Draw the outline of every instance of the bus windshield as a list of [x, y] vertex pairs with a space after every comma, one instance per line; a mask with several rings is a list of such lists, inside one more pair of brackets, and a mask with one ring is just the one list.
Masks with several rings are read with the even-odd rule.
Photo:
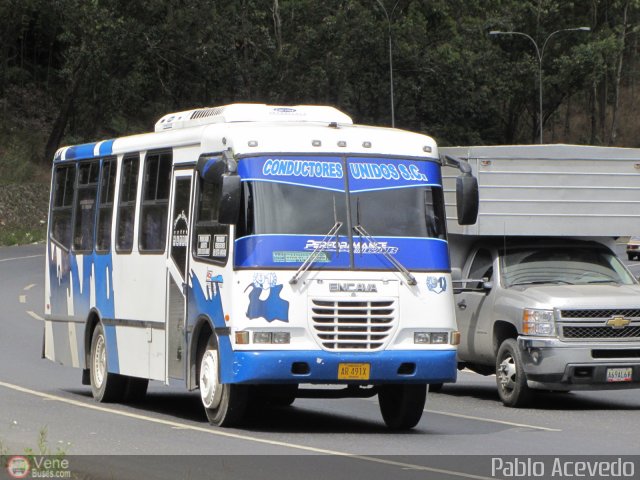
[[[293, 234], [324, 235], [336, 221], [343, 223], [338, 235], [347, 235], [347, 205], [345, 193], [270, 182], [245, 182], [244, 187], [246, 215], [245, 234]], [[350, 196], [351, 218], [352, 225], [361, 224], [372, 236], [395, 237], [444, 238], [445, 227], [441, 191], [438, 187], [423, 187], [421, 188], [405, 188], [357, 193]]]
[[244, 158], [240, 160], [238, 169], [243, 186], [243, 203], [237, 233], [235, 261], [237, 267], [292, 267], [303, 262], [315, 251], [321, 250], [322, 254], [312, 267], [379, 269], [390, 269], [389, 254], [406, 267], [417, 270], [441, 270], [449, 268], [447, 252], [443, 193], [439, 162], [429, 160], [380, 157], [353, 157], [280, 155]]

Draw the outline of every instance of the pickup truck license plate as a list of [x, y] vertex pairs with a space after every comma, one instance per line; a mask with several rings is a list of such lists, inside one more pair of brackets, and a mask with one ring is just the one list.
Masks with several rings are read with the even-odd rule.
[[632, 382], [632, 367], [624, 367], [622, 368], [608, 368], [606, 374], [606, 382]]
[[370, 376], [370, 364], [364, 363], [339, 363], [338, 370], [338, 379], [343, 380], [368, 380]]

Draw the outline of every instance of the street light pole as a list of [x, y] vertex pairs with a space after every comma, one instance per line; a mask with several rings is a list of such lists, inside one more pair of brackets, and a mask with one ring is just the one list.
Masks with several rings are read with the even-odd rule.
[[376, 0], [383, 12], [387, 20], [388, 24], [388, 35], [389, 57], [390, 93], [391, 117], [391, 124], [393, 129], [395, 126], [394, 103], [393, 67], [392, 48], [391, 23], [391, 19], [396, 8], [400, 0], [396, 1], [396, 2], [390, 14], [389, 15], [384, 5], [380, 0]]
[[555, 35], [562, 32], [577, 31], [590, 31], [590, 27], [577, 27], [575, 28], [561, 29], [553, 32], [547, 36], [543, 44], [542, 49], [539, 49], [537, 42], [529, 35], [523, 32], [511, 31], [490, 31], [489, 35], [517, 35], [522, 36], [530, 40], [534, 47], [538, 58], [538, 78], [539, 100], [539, 143], [543, 144], [543, 85], [542, 81], [543, 63], [543, 58], [545, 49], [550, 39]]

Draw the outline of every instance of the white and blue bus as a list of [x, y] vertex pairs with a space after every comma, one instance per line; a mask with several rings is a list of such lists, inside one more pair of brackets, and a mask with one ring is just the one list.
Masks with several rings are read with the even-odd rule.
[[[94, 398], [100, 402], [137, 400], [145, 396], [149, 379], [199, 391], [210, 423], [222, 426], [238, 425], [247, 411], [265, 401], [289, 406], [296, 397], [369, 397], [377, 394], [383, 419], [390, 428], [411, 428], [421, 419], [428, 384], [455, 381], [457, 333], [454, 313], [441, 170], [442, 163], [457, 163], [455, 159], [441, 160], [432, 138], [402, 130], [354, 125], [348, 116], [331, 107], [311, 106], [281, 107], [253, 104], [236, 104], [169, 114], [157, 121], [155, 132], [59, 149], [54, 158], [46, 258], [45, 319], [45, 357], [83, 370], [83, 384], [90, 384]], [[477, 184], [464, 164], [459, 163], [458, 218], [473, 223], [477, 212]]]

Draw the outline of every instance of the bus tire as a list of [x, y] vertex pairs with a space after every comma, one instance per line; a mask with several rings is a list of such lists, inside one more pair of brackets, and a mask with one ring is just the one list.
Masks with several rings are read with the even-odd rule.
[[287, 407], [293, 404], [297, 396], [298, 388], [298, 384], [282, 384], [266, 385], [252, 385], [250, 388], [250, 395], [249, 399], [250, 407], [255, 408], [260, 408], [264, 406]]
[[390, 428], [396, 430], [405, 430], [413, 428], [420, 421], [426, 400], [427, 388], [426, 384], [390, 384], [379, 386], [378, 395], [380, 410], [385, 423]]
[[126, 381], [123, 398], [126, 403], [138, 403], [144, 400], [147, 390], [149, 381], [148, 379], [133, 377], [126, 377]]
[[126, 379], [122, 376], [108, 371], [108, 357], [106, 349], [106, 338], [102, 324], [98, 323], [93, 333], [92, 337], [90, 359], [90, 379], [92, 394], [94, 399], [99, 402], [118, 402], [123, 398]]
[[528, 387], [520, 351], [518, 348], [516, 339], [511, 338], [507, 338], [500, 346], [496, 360], [496, 380], [500, 399], [505, 406], [512, 407], [522, 407], [528, 404], [531, 400], [533, 394], [532, 390]]
[[436, 393], [441, 391], [443, 387], [443, 383], [431, 383], [433, 384], [429, 384], [429, 392], [433, 392]]
[[200, 360], [199, 383], [201, 398], [208, 420], [213, 425], [224, 427], [230, 427], [237, 426], [241, 421], [247, 408], [248, 387], [244, 385], [232, 384], [221, 384], [219, 378], [219, 356], [218, 351], [210, 340]]

